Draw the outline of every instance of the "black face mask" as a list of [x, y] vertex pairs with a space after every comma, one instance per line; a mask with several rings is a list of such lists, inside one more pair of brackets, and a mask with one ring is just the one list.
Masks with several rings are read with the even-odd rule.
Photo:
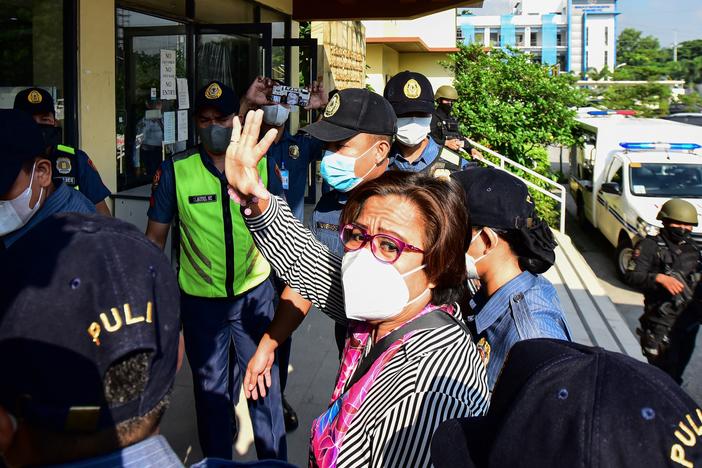
[[686, 229], [681, 228], [677, 227], [667, 227], [666, 231], [670, 240], [675, 243], [679, 243], [686, 240], [690, 240], [690, 232]]
[[442, 110], [449, 114], [451, 113], [453, 107], [453, 103], [440, 103], [438, 107]]
[[43, 138], [44, 138], [45, 146], [53, 148], [62, 143], [62, 131], [61, 127], [57, 127], [52, 125], [42, 124], [39, 125]]
[[206, 149], [213, 154], [221, 154], [225, 153], [230, 142], [233, 129], [232, 127], [227, 128], [216, 125], [211, 125], [204, 128], [199, 128], [198, 131], [200, 138]]

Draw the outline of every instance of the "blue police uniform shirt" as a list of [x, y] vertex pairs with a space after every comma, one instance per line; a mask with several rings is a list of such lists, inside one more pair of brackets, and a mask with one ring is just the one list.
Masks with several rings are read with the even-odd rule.
[[[434, 141], [433, 138], [429, 137], [429, 143], [422, 152], [419, 158], [412, 162], [408, 162], [402, 155], [399, 144], [395, 143], [390, 151], [389, 158], [389, 164], [388, 169], [393, 169], [408, 172], [421, 172], [433, 163], [439, 155], [443, 147]], [[460, 158], [461, 169], [467, 168], [469, 163], [466, 159]]]
[[58, 183], [53, 193], [48, 197], [44, 203], [22, 228], [4, 235], [0, 239], [6, 248], [9, 247], [40, 222], [54, 214], [66, 212], [87, 213], [95, 213], [95, 205], [77, 190], [73, 189], [62, 183]]
[[[285, 198], [294, 216], [302, 222], [304, 215], [304, 199], [308, 178], [308, 170], [310, 162], [321, 159], [323, 153], [324, 143], [304, 133], [299, 133], [293, 136], [285, 129], [283, 135], [278, 143], [272, 144], [267, 153], [268, 175], [268, 189], [270, 193]], [[288, 171], [288, 190], [283, 189], [280, 171], [284, 169]], [[297, 146], [297, 151], [293, 148]]]
[[171, 468], [184, 466], [163, 436], [160, 435], [149, 438], [137, 443], [102, 456], [67, 463], [58, 465], [50, 465], [49, 468], [127, 468], [157, 467]]
[[470, 328], [476, 333], [475, 340], [487, 369], [488, 384], [491, 392], [494, 386], [509, 351], [514, 344], [522, 340], [538, 338], [551, 338], [571, 341], [571, 335], [565, 316], [555, 289], [551, 283], [540, 275], [524, 271], [502, 287], [490, 297], [486, 297], [485, 288], [480, 289], [470, 302], [471, 311], [468, 320]]
[[[76, 183], [80, 192], [94, 204], [99, 203], [111, 194], [110, 190], [105, 186], [100, 176], [89, 157], [85, 152], [79, 149], [75, 149], [75, 154], [72, 160], [77, 165], [75, 173], [77, 178]], [[66, 154], [54, 147], [51, 156], [53, 162], [58, 157]], [[57, 177], [61, 174], [53, 174]]]
[[322, 195], [313, 212], [311, 221], [308, 227], [315, 237], [329, 248], [331, 252], [341, 257], [344, 255], [344, 248], [339, 235], [339, 225], [341, 212], [348, 198], [348, 194], [343, 192], [333, 190]]

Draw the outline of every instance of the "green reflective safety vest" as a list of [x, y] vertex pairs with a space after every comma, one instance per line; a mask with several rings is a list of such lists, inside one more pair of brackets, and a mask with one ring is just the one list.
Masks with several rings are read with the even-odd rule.
[[[270, 266], [257, 249], [241, 215], [239, 205], [230, 200], [227, 191], [227, 182], [209, 170], [198, 150], [194, 149], [173, 157], [180, 234], [178, 279], [181, 289], [186, 293], [194, 296], [211, 298], [232, 297], [243, 293], [262, 283], [270, 275]], [[266, 158], [257, 165], [263, 181], [267, 183]]]

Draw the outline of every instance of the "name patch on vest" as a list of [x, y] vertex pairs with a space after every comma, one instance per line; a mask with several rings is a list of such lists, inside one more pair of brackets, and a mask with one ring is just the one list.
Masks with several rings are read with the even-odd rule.
[[206, 194], [204, 195], [198, 195], [190, 196], [189, 195], [188, 200], [190, 204], [196, 204], [203, 203], [216, 202], [217, 198], [216, 194]]

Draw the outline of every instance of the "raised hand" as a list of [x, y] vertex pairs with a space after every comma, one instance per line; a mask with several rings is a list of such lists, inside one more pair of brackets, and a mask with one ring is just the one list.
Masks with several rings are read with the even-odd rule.
[[274, 102], [270, 100], [274, 83], [270, 78], [259, 76], [255, 78], [245, 94], [246, 101], [254, 107], [271, 104]]
[[263, 110], [247, 112], [243, 132], [238, 118], [234, 116], [231, 142], [226, 152], [225, 163], [225, 173], [230, 189], [230, 195], [239, 203], [243, 205], [254, 198], [265, 200], [270, 199], [270, 194], [261, 182], [257, 166], [259, 162], [264, 156], [275, 139], [278, 131], [274, 129], [269, 129], [259, 142], [258, 138], [263, 117]]
[[325, 106], [328, 102], [328, 95], [325, 90], [322, 81], [313, 81], [312, 85], [310, 88], [310, 96], [308, 104], [305, 108], [307, 110], [314, 110], [319, 109]]

